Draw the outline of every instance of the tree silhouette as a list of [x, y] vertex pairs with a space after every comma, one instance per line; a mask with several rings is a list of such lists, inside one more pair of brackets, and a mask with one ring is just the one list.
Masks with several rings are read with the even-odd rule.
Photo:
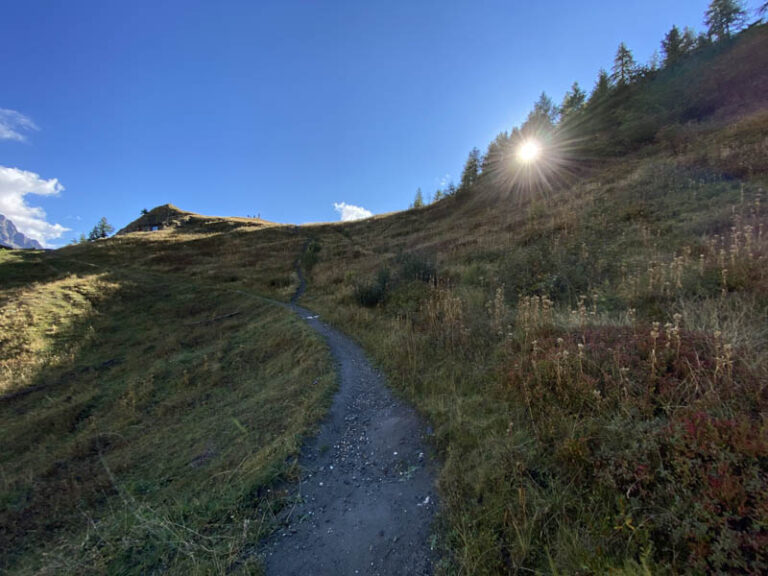
[[613, 82], [620, 86], [626, 86], [633, 80], [637, 70], [637, 65], [632, 53], [623, 41], [619, 46], [614, 60], [614, 64], [612, 70], [612, 78]]
[[732, 30], [742, 27], [746, 21], [746, 12], [742, 0], [712, 0], [705, 14], [705, 23], [708, 27], [708, 34], [710, 38], [715, 37], [720, 40], [730, 37]]
[[461, 178], [460, 186], [460, 190], [464, 191], [468, 191], [477, 180], [480, 173], [480, 169], [482, 161], [479, 149], [475, 147], [470, 152], [464, 167]]
[[574, 82], [571, 88], [564, 96], [563, 101], [560, 107], [560, 113], [561, 121], [565, 121], [583, 108], [586, 100], [586, 92], [579, 86], [578, 82]]
[[114, 231], [114, 227], [107, 221], [106, 217], [102, 217], [99, 221], [94, 227], [91, 231], [88, 236], [88, 240], [91, 241], [107, 237]]
[[528, 133], [532, 132], [537, 133], [550, 131], [557, 121], [559, 114], [559, 110], [550, 97], [543, 91], [538, 100], [535, 102], [533, 107], [521, 129], [524, 133]]
[[667, 66], [673, 64], [681, 58], [684, 54], [683, 41], [683, 37], [678, 27], [674, 25], [665, 36], [661, 43], [662, 50], [664, 55], [664, 65]]
[[412, 209], [416, 209], [424, 207], [424, 202], [423, 195], [421, 189], [422, 188], [418, 188], [413, 202], [411, 206]]
[[609, 76], [605, 70], [601, 69], [589, 99], [589, 104], [593, 105], [603, 100], [610, 93], [611, 85], [611, 81]]

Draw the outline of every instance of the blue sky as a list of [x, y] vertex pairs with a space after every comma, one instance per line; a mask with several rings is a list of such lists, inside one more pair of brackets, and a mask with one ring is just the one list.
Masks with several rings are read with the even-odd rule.
[[90, 229], [102, 215], [119, 228], [137, 217], [141, 209], [169, 202], [191, 211], [215, 215], [256, 215], [273, 221], [298, 223], [339, 219], [334, 203], [345, 203], [379, 213], [407, 208], [419, 186], [428, 196], [446, 179], [458, 180], [467, 152], [474, 146], [484, 149], [493, 136], [520, 123], [543, 89], [558, 102], [574, 80], [590, 90], [600, 67], [610, 68], [618, 42], [625, 41], [641, 62], [647, 61], [672, 23], [701, 30], [708, 0], [583, 1], [579, 2], [449, 1], [158, 1], [45, 1], [3, 2], [0, 36], [0, 209], [17, 213], [18, 226], [56, 246]]

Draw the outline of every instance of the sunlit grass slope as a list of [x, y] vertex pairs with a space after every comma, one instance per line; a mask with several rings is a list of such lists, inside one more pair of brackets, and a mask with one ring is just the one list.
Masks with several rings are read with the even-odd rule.
[[[307, 229], [316, 260], [310, 276], [306, 304], [360, 339], [390, 375], [390, 381], [418, 406], [431, 422], [444, 463], [440, 483], [443, 506], [444, 572], [465, 574], [540, 573], [761, 573], [768, 570], [768, 243], [768, 138], [766, 95], [754, 94], [748, 105], [675, 128], [674, 142], [664, 132], [631, 154], [592, 159], [588, 172], [558, 190], [521, 195], [487, 178], [469, 191], [426, 208], [364, 222]], [[755, 82], [765, 79], [765, 70], [751, 70], [742, 56], [730, 65]], [[720, 70], [730, 62], [715, 60], [711, 69]], [[701, 65], [688, 73], [707, 75]]]
[[[290, 311], [252, 296], [198, 270], [199, 283], [189, 275], [181, 278], [129, 264], [132, 251], [106, 242], [52, 253], [0, 252], [0, 487], [0, 572], [25, 574], [152, 573], [205, 574], [255, 571], [257, 567], [252, 553], [258, 541], [274, 524], [274, 514], [283, 503], [275, 489], [296, 473], [289, 457], [295, 455], [301, 439], [325, 412], [335, 381], [326, 348]], [[140, 247], [147, 257], [152, 244]]]

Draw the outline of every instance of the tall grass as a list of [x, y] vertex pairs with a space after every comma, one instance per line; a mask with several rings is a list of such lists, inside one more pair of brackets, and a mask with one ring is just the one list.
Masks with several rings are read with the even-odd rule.
[[[326, 411], [335, 380], [326, 347], [288, 311], [245, 293], [145, 269], [124, 269], [121, 260], [97, 255], [88, 275], [69, 275], [72, 251], [42, 255], [44, 261], [59, 271], [45, 281], [24, 285], [22, 273], [15, 288], [2, 291], [4, 393], [0, 400], [0, 565], [2, 573], [37, 574], [251, 573], [259, 569], [254, 552], [260, 538], [274, 527], [278, 513], [287, 501], [286, 483], [296, 478], [296, 457], [301, 439]], [[81, 263], [92, 254], [81, 248], [76, 252]], [[16, 253], [14, 259], [37, 259], [40, 255]]]

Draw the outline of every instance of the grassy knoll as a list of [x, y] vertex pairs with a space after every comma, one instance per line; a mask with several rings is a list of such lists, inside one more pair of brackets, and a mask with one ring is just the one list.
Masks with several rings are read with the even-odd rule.
[[220, 288], [158, 272], [124, 266], [132, 254], [128, 247], [117, 260], [109, 255], [120, 243], [46, 253], [0, 252], [0, 351], [0, 571], [7, 573], [197, 573], [252, 572], [258, 568], [247, 553], [270, 527], [274, 512], [283, 504], [272, 488], [295, 473], [290, 457], [296, 453], [301, 436], [311, 429], [326, 409], [335, 381], [325, 346], [287, 310], [231, 289], [225, 281]]

